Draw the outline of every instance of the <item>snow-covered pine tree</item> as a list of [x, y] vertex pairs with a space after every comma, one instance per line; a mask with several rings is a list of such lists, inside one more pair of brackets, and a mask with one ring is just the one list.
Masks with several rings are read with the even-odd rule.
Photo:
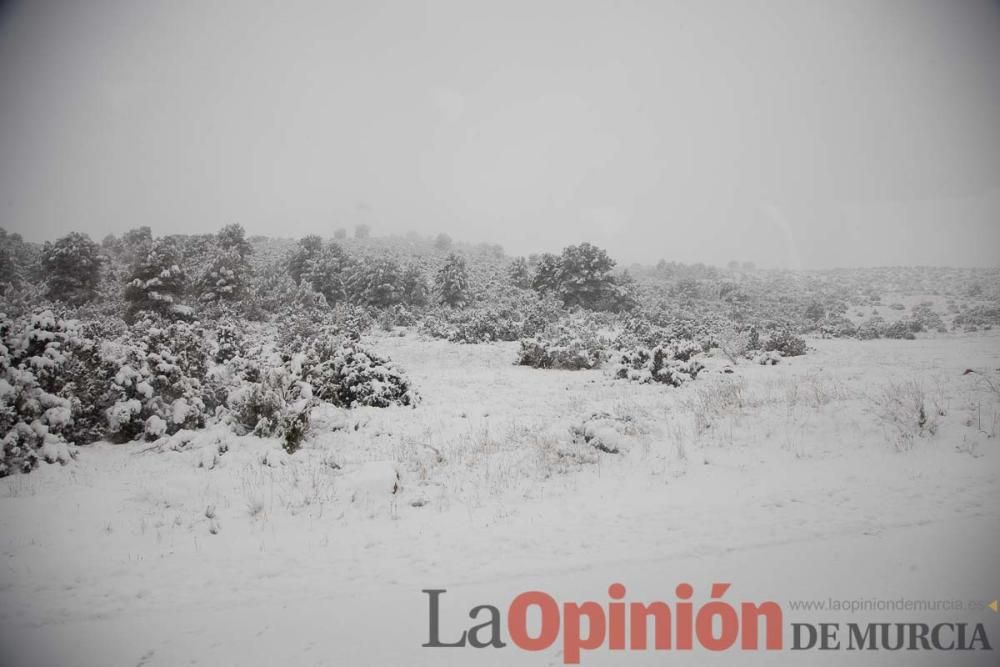
[[349, 263], [349, 258], [340, 245], [330, 242], [305, 262], [305, 266], [301, 277], [303, 281], [311, 287], [313, 291], [322, 294], [331, 308], [345, 299], [345, 272]]
[[440, 302], [452, 307], [462, 307], [468, 302], [469, 280], [465, 260], [453, 253], [448, 256], [436, 275], [435, 288]]
[[206, 302], [227, 301], [237, 301], [244, 297], [249, 283], [251, 270], [248, 258], [254, 250], [245, 237], [245, 231], [240, 224], [232, 224], [225, 227], [213, 238], [209, 252], [210, 257], [207, 268], [198, 281], [199, 300]]
[[45, 278], [49, 298], [75, 303], [81, 303], [93, 299], [96, 295], [100, 278], [101, 258], [99, 246], [86, 235], [78, 232], [73, 232], [52, 243], [47, 241], [42, 248], [41, 263]]
[[614, 289], [614, 277], [611, 272], [615, 265], [615, 261], [603, 249], [585, 242], [578, 245], [565, 247], [559, 260], [560, 268], [560, 289], [564, 303], [567, 307], [578, 306], [594, 310]]
[[544, 253], [538, 257], [535, 273], [531, 282], [531, 287], [535, 290], [542, 293], [557, 293], [560, 291], [561, 279], [561, 271], [560, 258], [550, 253]]
[[512, 262], [508, 269], [508, 276], [512, 284], [520, 288], [525, 289], [530, 288], [532, 282], [528, 264], [524, 257], [517, 257]]
[[39, 248], [32, 244], [26, 243], [19, 233], [9, 233], [0, 227], [0, 294], [8, 286], [20, 287], [25, 283], [30, 281], [40, 267], [40, 259]]
[[350, 264], [346, 284], [348, 299], [355, 304], [384, 308], [400, 303], [402, 295], [401, 271], [399, 265], [391, 258], [362, 258]]
[[316, 235], [309, 235], [299, 240], [297, 247], [291, 253], [288, 260], [288, 272], [297, 285], [301, 282], [305, 273], [307, 272], [312, 261], [319, 257], [323, 251], [323, 242], [320, 236]]
[[414, 307], [419, 307], [427, 304], [429, 291], [423, 270], [417, 263], [411, 263], [404, 269], [402, 277], [402, 300], [407, 306]]
[[173, 319], [187, 317], [192, 313], [190, 307], [183, 305], [182, 300], [187, 282], [185, 274], [180, 267], [181, 260], [175, 243], [171, 238], [153, 240], [146, 252], [141, 254], [132, 265], [125, 291], [125, 298], [128, 304], [127, 315], [129, 319], [134, 319], [136, 315], [142, 312], [154, 312]]
[[449, 235], [445, 233], [440, 233], [435, 237], [434, 244], [435, 249], [443, 252], [451, 249], [453, 241]]

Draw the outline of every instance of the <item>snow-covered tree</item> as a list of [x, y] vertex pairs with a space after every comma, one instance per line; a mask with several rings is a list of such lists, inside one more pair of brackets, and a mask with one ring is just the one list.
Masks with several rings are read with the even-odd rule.
[[187, 281], [186, 276], [180, 266], [181, 259], [177, 250], [176, 243], [171, 239], [158, 239], [151, 243], [147, 251], [138, 257], [131, 267], [125, 291], [125, 298], [128, 304], [128, 317], [133, 318], [140, 312], [153, 312], [172, 318], [189, 316], [191, 309], [182, 303]]
[[452, 245], [452, 239], [447, 233], [439, 233], [434, 240], [434, 248], [440, 251], [446, 251], [450, 249]]
[[559, 260], [560, 268], [560, 289], [564, 303], [567, 307], [578, 306], [592, 309], [607, 297], [614, 284], [613, 270], [615, 263], [603, 249], [586, 242], [578, 245], [565, 247]]
[[525, 258], [521, 257], [517, 257], [512, 262], [508, 269], [508, 276], [513, 284], [519, 288], [526, 289], [531, 287], [532, 280], [528, 264]]
[[43, 247], [41, 259], [42, 268], [46, 279], [48, 297], [77, 304], [93, 299], [96, 294], [100, 278], [101, 258], [99, 246], [86, 235], [78, 232], [73, 232], [52, 243], [47, 241]]
[[465, 260], [458, 255], [450, 254], [437, 273], [435, 283], [436, 292], [441, 303], [454, 307], [462, 307], [468, 301], [469, 281]]
[[409, 306], [423, 306], [427, 304], [429, 291], [422, 268], [417, 263], [411, 263], [404, 269], [402, 277], [402, 299], [405, 304]]
[[338, 244], [331, 242], [305, 261], [305, 266], [301, 278], [315, 292], [322, 294], [330, 307], [344, 301], [346, 296], [345, 283], [346, 278], [345, 272], [349, 264], [349, 258], [342, 248]]
[[350, 301], [360, 305], [378, 307], [387, 307], [400, 303], [402, 296], [401, 272], [398, 264], [390, 258], [364, 258], [350, 264], [346, 284], [347, 295]]
[[213, 239], [208, 250], [209, 258], [207, 268], [198, 281], [198, 290], [201, 300], [206, 302], [225, 301], [234, 301], [243, 298], [247, 289], [251, 273], [249, 258], [253, 251], [251, 244], [246, 240], [244, 228], [236, 223], [223, 228]]
[[544, 253], [538, 257], [534, 275], [532, 278], [531, 287], [535, 290], [542, 293], [559, 293], [561, 284], [561, 271], [560, 258], [550, 253]]
[[321, 238], [317, 235], [309, 235], [299, 240], [297, 247], [291, 254], [288, 260], [288, 269], [289, 273], [296, 284], [300, 283], [303, 276], [309, 268], [312, 261], [319, 257], [323, 250], [323, 243]]
[[148, 226], [141, 226], [127, 231], [122, 235], [120, 241], [115, 248], [120, 255], [123, 261], [128, 265], [132, 265], [142, 256], [148, 252], [153, 242], [152, 229]]
[[10, 234], [4, 229], [0, 227], [0, 294], [8, 286], [15, 286], [21, 283], [25, 278], [24, 273], [25, 266], [24, 261], [26, 259], [24, 249], [26, 245], [20, 235], [16, 233]]

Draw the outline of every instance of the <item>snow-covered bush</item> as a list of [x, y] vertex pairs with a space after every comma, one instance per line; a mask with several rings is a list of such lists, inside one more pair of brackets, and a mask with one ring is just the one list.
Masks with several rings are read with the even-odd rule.
[[637, 316], [629, 316], [622, 321], [622, 328], [615, 341], [615, 348], [620, 349], [625, 349], [637, 347], [654, 347], [670, 340], [674, 337], [668, 328], [655, 324], [645, 317]]
[[[195, 325], [182, 322], [166, 324], [160, 321], [148, 319], [134, 326], [127, 337], [104, 345], [101, 353], [104, 361], [115, 369], [110, 380], [115, 402], [106, 411], [109, 437], [118, 442], [125, 442], [143, 435], [153, 438], [185, 428], [192, 429], [203, 426], [210, 407], [205, 401], [209, 396], [204, 386], [208, 368], [209, 344], [203, 329]], [[160, 421], [166, 425], [161, 431]], [[150, 420], [155, 415], [159, 420]]]
[[294, 399], [293, 392], [297, 382], [284, 366], [276, 366], [265, 370], [261, 375], [261, 381], [243, 383], [228, 396], [227, 405], [232, 417], [231, 423], [239, 434], [252, 433], [259, 436], [267, 436], [278, 435], [283, 424], [283, 417], [290, 401]]
[[850, 319], [841, 315], [828, 315], [819, 326], [820, 333], [825, 336], [840, 338], [857, 336], [858, 328]]
[[599, 334], [594, 327], [588, 325], [584, 319], [556, 324], [548, 327], [540, 334], [534, 338], [521, 340], [521, 348], [516, 363], [536, 368], [577, 370], [597, 368], [606, 360], [610, 344], [607, 338]]
[[762, 349], [766, 352], [775, 351], [780, 352], [782, 356], [787, 357], [798, 356], [806, 354], [807, 348], [804, 339], [788, 331], [780, 331], [773, 333], [762, 342]]
[[348, 339], [342, 341], [327, 358], [321, 358], [320, 362], [307, 368], [304, 372], [304, 379], [309, 383], [316, 398], [340, 406], [350, 408], [362, 406], [385, 407], [392, 405], [415, 406], [419, 401], [419, 396], [413, 389], [407, 376], [388, 359], [368, 350], [359, 341]]
[[391, 331], [396, 327], [407, 327], [412, 326], [418, 323], [418, 316], [403, 304], [399, 304], [378, 311], [375, 318], [380, 328], [385, 331]]
[[65, 348], [77, 334], [75, 323], [56, 318], [51, 311], [44, 311], [24, 321], [12, 321], [0, 315], [0, 477], [16, 472], [29, 472], [41, 461], [67, 463], [75, 454], [75, 450], [63, 435], [73, 423], [71, 401], [55, 392], [60, 370], [66, 361]]
[[975, 331], [980, 329], [989, 330], [994, 326], [1000, 326], [1000, 305], [994, 304], [989, 305], [979, 305], [971, 307], [955, 316], [953, 324], [956, 328], [960, 327], [967, 331]]
[[589, 446], [602, 452], [610, 454], [618, 454], [627, 448], [627, 444], [631, 438], [638, 434], [639, 430], [630, 416], [615, 416], [603, 412], [594, 414], [585, 420], [579, 423], [572, 424], [569, 429], [572, 440], [575, 443]]
[[643, 383], [655, 382], [678, 386], [696, 378], [704, 366], [696, 357], [702, 353], [702, 346], [693, 341], [683, 340], [657, 346], [651, 349], [641, 347], [622, 351], [619, 355], [612, 372], [616, 378]]
[[782, 356], [781, 352], [775, 351], [758, 351], [752, 358], [755, 363], [765, 366], [772, 366], [780, 363]]
[[542, 296], [530, 291], [516, 289], [498, 294], [489, 303], [463, 309], [439, 308], [426, 313], [421, 320], [419, 329], [422, 334], [459, 343], [481, 343], [499, 341], [514, 341], [534, 336], [565, 313], [555, 298]]
[[907, 340], [911, 340], [915, 339], [915, 332], [921, 330], [920, 324], [912, 320], [903, 319], [885, 325], [880, 332], [883, 337], [891, 339]]
[[216, 363], [224, 363], [238, 356], [244, 344], [240, 329], [234, 322], [223, 322], [218, 325], [215, 330], [216, 345], [213, 357]]
[[885, 320], [879, 316], [873, 316], [858, 325], [856, 332], [857, 339], [866, 340], [876, 339], [882, 337], [886, 324]]
[[453, 315], [447, 315], [438, 322], [444, 325], [441, 329], [425, 329], [435, 335], [456, 343], [479, 343], [497, 341], [516, 341], [525, 335], [521, 321], [505, 315], [492, 308], [478, 308], [461, 311], [454, 311]]
[[318, 402], [314, 399], [308, 399], [296, 408], [286, 411], [282, 416], [280, 427], [282, 434], [284, 450], [289, 454], [295, 453], [300, 447], [309, 429], [311, 411]]
[[299, 348], [249, 362], [237, 356], [212, 372], [220, 386], [229, 387], [226, 404], [230, 424], [241, 434], [252, 433], [259, 436], [281, 436], [286, 449], [290, 454], [298, 449], [309, 425], [310, 411], [321, 401], [347, 408], [365, 406], [416, 405], [419, 399], [405, 374], [390, 361], [364, 348], [357, 340], [357, 335], [343, 334], [335, 327], [329, 325], [304, 341]]
[[943, 332], [947, 331], [942, 317], [934, 310], [932, 302], [923, 302], [912, 307], [911, 316], [912, 320], [919, 328], [919, 330]]

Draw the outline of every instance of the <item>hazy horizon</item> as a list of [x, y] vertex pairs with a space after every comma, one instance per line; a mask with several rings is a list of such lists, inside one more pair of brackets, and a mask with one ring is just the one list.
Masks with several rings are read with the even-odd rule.
[[0, 226], [36, 242], [80, 230], [97, 239], [148, 224], [156, 234], [208, 232], [237, 221], [252, 235], [296, 237], [369, 223], [375, 235], [446, 232], [458, 241], [500, 243], [510, 255], [552, 251], [586, 239], [604, 247], [621, 263], [753, 261], [763, 269], [909, 265], [998, 266], [1000, 254], [1000, 3], [991, 0], [950, 2], [855, 1], [830, 3], [507, 2], [139, 3], [8, 2], [0, 11]]

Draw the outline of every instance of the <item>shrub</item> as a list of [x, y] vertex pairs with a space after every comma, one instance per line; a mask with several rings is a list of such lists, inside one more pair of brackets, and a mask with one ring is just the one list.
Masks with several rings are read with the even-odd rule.
[[911, 340], [915, 339], [914, 330], [914, 323], [906, 320], [900, 320], [885, 326], [881, 333], [885, 338], [896, 339], [904, 339]]
[[565, 313], [554, 298], [541, 296], [534, 292], [511, 288], [494, 296], [488, 305], [460, 310], [447, 308], [432, 310], [422, 316], [419, 329], [422, 334], [459, 343], [480, 343], [498, 341], [515, 341], [536, 335]]
[[126, 338], [102, 346], [102, 362], [110, 369], [113, 403], [106, 411], [109, 436], [116, 442], [127, 442], [143, 435], [154, 438], [167, 433], [172, 434], [182, 429], [194, 429], [204, 426], [209, 405], [206, 401], [210, 396], [203, 384], [207, 374], [209, 347], [204, 331], [199, 327], [181, 322], [166, 324], [156, 320], [145, 320], [135, 326]]
[[535, 368], [576, 370], [597, 368], [606, 360], [609, 341], [597, 333], [595, 327], [589, 326], [583, 319], [551, 325], [535, 338], [521, 340], [521, 346], [516, 364], [530, 366]]
[[343, 407], [353, 408], [361, 406], [386, 407], [392, 405], [415, 406], [419, 401], [419, 396], [413, 389], [407, 376], [386, 357], [382, 357], [367, 349], [355, 340], [344, 340], [333, 352], [330, 358], [323, 361], [308, 372], [306, 379], [312, 387], [316, 397]]
[[929, 302], [922, 302], [912, 308], [911, 315], [912, 320], [920, 327], [920, 330], [933, 331], [947, 331], [942, 317], [933, 308], [933, 304]]
[[282, 417], [280, 429], [283, 435], [283, 447], [287, 453], [292, 454], [299, 450], [309, 428], [311, 411], [316, 404], [315, 400], [310, 399], [297, 409], [286, 412]]
[[222, 322], [216, 328], [215, 333], [216, 343], [213, 358], [216, 363], [224, 363], [238, 356], [244, 345], [244, 341], [239, 327], [234, 322]]
[[285, 411], [291, 395], [293, 381], [285, 368], [281, 366], [262, 371], [260, 382], [245, 383], [228, 395], [227, 404], [232, 418], [231, 423], [239, 434], [252, 433], [259, 436], [270, 436], [278, 434], [283, 422]]
[[30, 472], [41, 461], [67, 463], [75, 454], [75, 450], [63, 435], [73, 423], [72, 406], [70, 400], [51, 391], [58, 383], [59, 371], [66, 361], [65, 346], [76, 336], [75, 323], [58, 319], [48, 310], [23, 321], [12, 321], [0, 316], [0, 477], [16, 472]]
[[843, 316], [828, 316], [820, 326], [820, 333], [825, 336], [836, 337], [853, 337], [857, 335], [859, 329], [849, 319]]
[[867, 340], [876, 339], [882, 337], [886, 324], [884, 319], [878, 316], [874, 316], [858, 325], [856, 332], [856, 336], [862, 340]]
[[771, 334], [763, 343], [763, 351], [768, 352], [774, 351], [780, 352], [782, 356], [787, 357], [806, 355], [807, 347], [804, 339], [788, 331], [779, 331]]
[[641, 347], [622, 351], [613, 370], [613, 374], [617, 378], [643, 383], [655, 382], [668, 384], [676, 387], [696, 378], [705, 367], [695, 357], [702, 353], [702, 346], [693, 341], [685, 340], [658, 346], [651, 349]]
[[991, 329], [994, 325], [1000, 325], [1000, 305], [978, 305], [969, 308], [954, 317], [953, 323], [955, 327], [961, 327], [968, 331], [974, 331], [981, 328], [987, 330]]

